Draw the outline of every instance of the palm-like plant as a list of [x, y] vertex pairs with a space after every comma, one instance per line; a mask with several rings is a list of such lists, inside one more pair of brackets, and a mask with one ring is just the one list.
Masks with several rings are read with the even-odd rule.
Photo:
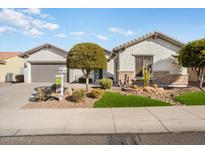
[[149, 86], [149, 84], [151, 77], [151, 71], [150, 67], [146, 66], [145, 69], [143, 66], [142, 70], [144, 82], [144, 87]]

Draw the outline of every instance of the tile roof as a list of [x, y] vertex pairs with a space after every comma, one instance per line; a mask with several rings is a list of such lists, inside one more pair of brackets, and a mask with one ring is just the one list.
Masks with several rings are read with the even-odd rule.
[[48, 43], [44, 43], [46, 44], [43, 44], [34, 48], [31, 49], [27, 51], [22, 53], [23, 54], [18, 55], [21, 57], [24, 57], [34, 53], [44, 48], [52, 48], [56, 49], [61, 52], [63, 53], [63, 56], [64, 54], [66, 58], [67, 54], [67, 51], [58, 47]]
[[159, 37], [172, 43], [180, 47], [186, 44], [172, 37], [161, 32], [155, 31], [150, 33], [149, 33], [135, 39], [130, 41], [123, 44], [121, 44], [115, 47], [112, 51], [111, 57], [113, 57], [118, 51], [119, 53], [119, 50], [132, 46], [145, 40], [153, 37]]
[[21, 52], [0, 52], [0, 60], [4, 60], [8, 59], [12, 57], [18, 56]]

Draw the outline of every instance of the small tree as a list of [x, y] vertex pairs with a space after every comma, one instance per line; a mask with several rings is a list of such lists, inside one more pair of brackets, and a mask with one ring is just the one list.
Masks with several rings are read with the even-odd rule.
[[149, 86], [149, 84], [151, 76], [151, 71], [150, 67], [146, 66], [145, 69], [143, 66], [142, 70], [144, 82], [144, 87]]
[[93, 71], [95, 69], [103, 69], [107, 67], [107, 63], [104, 51], [105, 50], [98, 45], [93, 43], [79, 43], [81, 44], [77, 44], [73, 47], [71, 49], [68, 54], [67, 59], [67, 65], [68, 69], [81, 69], [86, 79], [86, 91], [90, 90], [89, 89], [89, 76], [92, 70]]
[[204, 82], [205, 72], [205, 39], [200, 39], [202, 40], [198, 40], [191, 42], [188, 43], [188, 44], [181, 48], [178, 59], [180, 64], [184, 67], [191, 67], [193, 71], [197, 74], [199, 81], [199, 87], [202, 88]]

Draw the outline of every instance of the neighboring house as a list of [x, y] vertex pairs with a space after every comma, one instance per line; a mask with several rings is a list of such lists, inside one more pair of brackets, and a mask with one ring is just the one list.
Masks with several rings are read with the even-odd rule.
[[153, 32], [125, 43], [114, 48], [110, 57], [110, 59], [114, 60], [114, 78], [116, 83], [124, 82], [125, 75], [129, 76], [129, 79], [135, 82], [142, 80], [143, 75], [141, 70], [147, 66], [151, 68], [152, 78], [153, 82], [165, 86], [174, 86], [183, 87], [188, 85], [188, 79], [187, 68], [180, 67], [177, 60], [178, 51], [185, 44], [171, 37], [160, 32]]
[[[49, 44], [44, 44], [25, 52], [19, 56], [24, 59], [25, 62], [24, 67], [24, 76], [25, 82], [29, 83], [34, 82], [54, 82], [55, 80], [55, 75], [57, 75], [58, 74], [57, 69], [60, 67], [66, 67], [67, 51], [53, 45]], [[83, 74], [81, 70], [71, 69], [70, 68], [65, 76], [65, 82], [70, 82], [70, 83], [79, 81], [79, 78], [83, 78]], [[107, 70], [95, 70], [91, 75], [90, 77], [94, 83], [98, 78], [102, 78], [106, 76], [108, 74], [109, 68], [107, 72]], [[107, 58], [109, 58], [108, 53], [109, 55], [108, 51], [104, 51], [107, 56]]]
[[6, 82], [6, 75], [9, 73], [11, 77], [11, 80], [14, 81], [15, 81], [15, 76], [18, 74], [23, 74], [24, 60], [18, 56], [21, 52], [0, 52], [0, 82]]

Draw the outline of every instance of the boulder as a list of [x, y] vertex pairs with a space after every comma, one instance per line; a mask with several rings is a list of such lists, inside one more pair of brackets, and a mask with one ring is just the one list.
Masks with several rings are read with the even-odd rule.
[[73, 92], [72, 88], [67, 88], [65, 91], [65, 95], [67, 96], [71, 96]]

